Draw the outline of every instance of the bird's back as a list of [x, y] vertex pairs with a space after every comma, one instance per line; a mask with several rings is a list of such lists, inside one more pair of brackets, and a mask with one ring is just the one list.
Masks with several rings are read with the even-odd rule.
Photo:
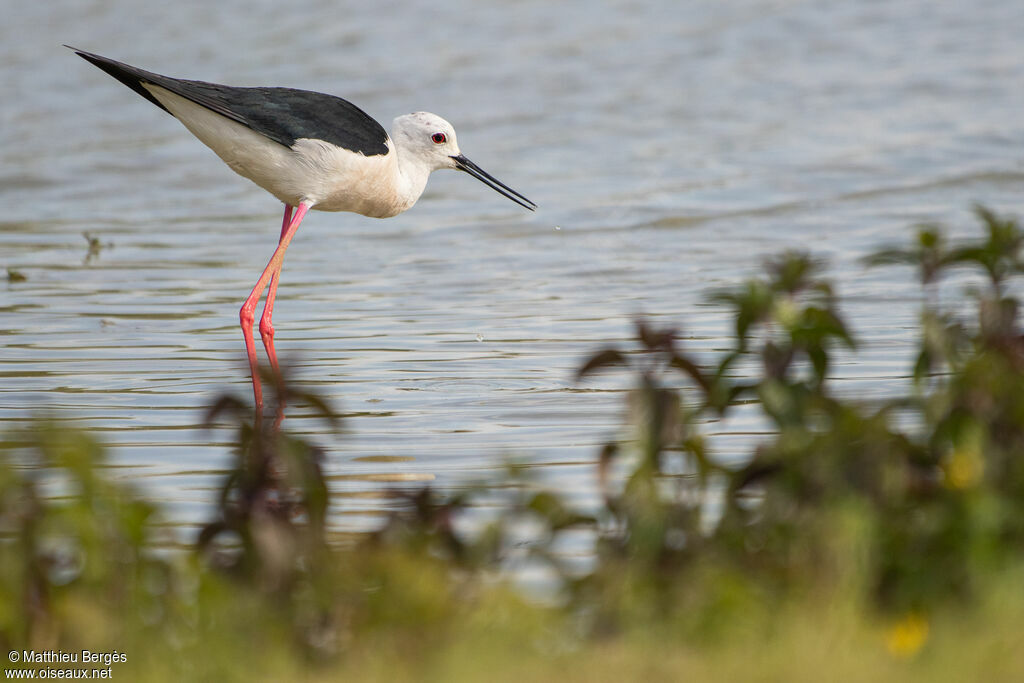
[[235, 87], [200, 81], [167, 77], [85, 51], [74, 50], [81, 56], [164, 110], [169, 110], [145, 85], [155, 85], [248, 127], [258, 133], [289, 148], [300, 138], [319, 139], [339, 147], [368, 156], [387, 153], [387, 132], [379, 123], [355, 105], [341, 98], [317, 92], [281, 87]]

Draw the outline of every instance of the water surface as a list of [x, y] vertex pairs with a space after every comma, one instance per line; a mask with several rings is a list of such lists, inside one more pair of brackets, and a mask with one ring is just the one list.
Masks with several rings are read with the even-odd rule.
[[[220, 391], [249, 391], [236, 312], [273, 250], [281, 216], [276, 201], [226, 168], [174, 120], [59, 45], [64, 42], [166, 74], [234, 84], [300, 86], [346, 96], [384, 123], [409, 110], [432, 110], [455, 123], [464, 153], [542, 207], [532, 215], [462, 174], [437, 173], [416, 208], [388, 221], [314, 212], [304, 223], [287, 255], [275, 315], [278, 353], [295, 361], [298, 380], [324, 394], [348, 414], [344, 438], [327, 437], [322, 424], [294, 410], [288, 424], [326, 446], [338, 526], [366, 527], [387, 507], [382, 488], [430, 481], [451, 488], [486, 476], [510, 457], [522, 459], [582, 505], [594, 500], [592, 470], [598, 447], [620, 424], [623, 380], [612, 376], [577, 386], [572, 371], [590, 350], [627, 340], [638, 312], [683, 329], [688, 349], [709, 355], [729, 344], [727, 319], [704, 300], [707, 290], [736, 284], [772, 253], [806, 247], [827, 258], [863, 350], [834, 368], [842, 390], [868, 399], [899, 392], [913, 348], [918, 294], [907, 272], [864, 269], [857, 260], [884, 243], [907, 239], [916, 221], [947, 220], [957, 235], [972, 234], [971, 201], [1017, 212], [1024, 183], [1024, 3], [900, 2], [479, 3], [443, 0], [412, 8], [403, 3], [184, 1], [156, 9], [129, 1], [12, 4], [0, 26], [0, 198], [0, 266], [18, 269], [28, 280], [0, 286], [0, 421], [12, 425], [40, 406], [98, 430], [114, 448], [117, 476], [143, 487], [166, 506], [176, 524], [191, 525], [202, 519], [228, 455], [228, 432], [197, 429], [203, 406]], [[765, 428], [746, 410], [725, 424], [709, 425], [719, 457], [741, 459]], [[100, 238], [101, 249], [90, 257], [83, 231]]]

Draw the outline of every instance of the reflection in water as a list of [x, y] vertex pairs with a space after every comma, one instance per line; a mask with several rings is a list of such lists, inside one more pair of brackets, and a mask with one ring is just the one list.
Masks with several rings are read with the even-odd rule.
[[[468, 486], [513, 457], [525, 462], [579, 505], [595, 502], [592, 461], [620, 419], [622, 379], [610, 375], [580, 391], [572, 379], [574, 367], [593, 349], [627, 338], [636, 313], [680, 326], [688, 350], [711, 357], [728, 331], [723, 311], [706, 303], [704, 292], [739, 281], [766, 256], [786, 248], [811, 248], [828, 259], [861, 349], [834, 367], [845, 392], [867, 398], [894, 393], [912, 351], [918, 292], [900, 272], [866, 272], [857, 260], [920, 221], [940, 219], [973, 233], [967, 211], [974, 200], [1008, 212], [1020, 203], [1024, 57], [1016, 28], [1024, 22], [1023, 3], [888, 3], [694, 2], [682, 9], [662, 3], [472, 5], [446, 0], [393, 13], [377, 2], [347, 7], [345, 21], [314, 21], [269, 2], [175, 3], [174, 12], [148, 9], [146, 43], [125, 39], [124, 17], [143, 10], [116, 0], [82, 11], [80, 3], [15, 3], [0, 24], [0, 88], [6, 97], [0, 164], [0, 267], [21, 275], [0, 285], [0, 420], [9, 424], [41, 405], [102, 431], [124, 476], [135, 478], [183, 525], [202, 520], [229, 440], [197, 428], [210, 396], [247, 390], [246, 360], [238, 347], [236, 309], [277, 237], [278, 205], [225, 169], [172, 120], [142, 101], [113, 106], [108, 78], [56, 46], [55, 34], [131, 62], [218, 82], [290, 84], [356, 100], [379, 121], [422, 107], [453, 121], [476, 160], [525, 188], [544, 210], [533, 216], [452, 175], [433, 178], [415, 211], [384, 222], [346, 213], [307, 217], [288, 254], [279, 291], [278, 344], [292, 354], [296, 384], [324, 395], [346, 415], [344, 433], [335, 438], [306, 406], [289, 407], [287, 427], [322, 444], [328, 483], [338, 494], [334, 525], [366, 527], [389, 505], [378, 492], [407, 485], [379, 477], [434, 479], [441, 488]], [[765, 427], [741, 411], [709, 429], [719, 457], [741, 458]], [[84, 263], [83, 231], [105, 246]]]

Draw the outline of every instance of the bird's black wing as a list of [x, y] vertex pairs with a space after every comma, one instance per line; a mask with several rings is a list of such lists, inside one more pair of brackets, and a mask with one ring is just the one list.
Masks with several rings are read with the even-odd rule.
[[300, 138], [320, 139], [340, 147], [369, 156], [387, 154], [387, 133], [379, 123], [356, 106], [341, 98], [311, 91], [274, 87], [234, 87], [199, 81], [177, 79], [150, 72], [88, 52], [70, 48], [82, 57], [118, 80], [162, 109], [167, 110], [142, 84], [146, 83], [158, 86], [239, 123], [289, 148]]

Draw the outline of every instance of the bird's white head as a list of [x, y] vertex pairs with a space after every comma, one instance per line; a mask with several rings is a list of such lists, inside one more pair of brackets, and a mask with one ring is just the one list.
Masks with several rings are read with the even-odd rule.
[[397, 117], [393, 123], [392, 136], [402, 153], [414, 156], [418, 162], [428, 166], [432, 170], [457, 168], [453, 157], [461, 155], [458, 145], [454, 128], [449, 122], [434, 114], [426, 112], [417, 112]]
[[406, 161], [420, 166], [428, 172], [441, 169], [457, 169], [468, 173], [503, 195], [532, 211], [536, 209], [536, 205], [525, 197], [488, 174], [462, 154], [459, 148], [454, 128], [449, 122], [434, 114], [426, 112], [416, 112], [398, 117], [393, 121], [392, 137], [401, 157], [405, 157]]

